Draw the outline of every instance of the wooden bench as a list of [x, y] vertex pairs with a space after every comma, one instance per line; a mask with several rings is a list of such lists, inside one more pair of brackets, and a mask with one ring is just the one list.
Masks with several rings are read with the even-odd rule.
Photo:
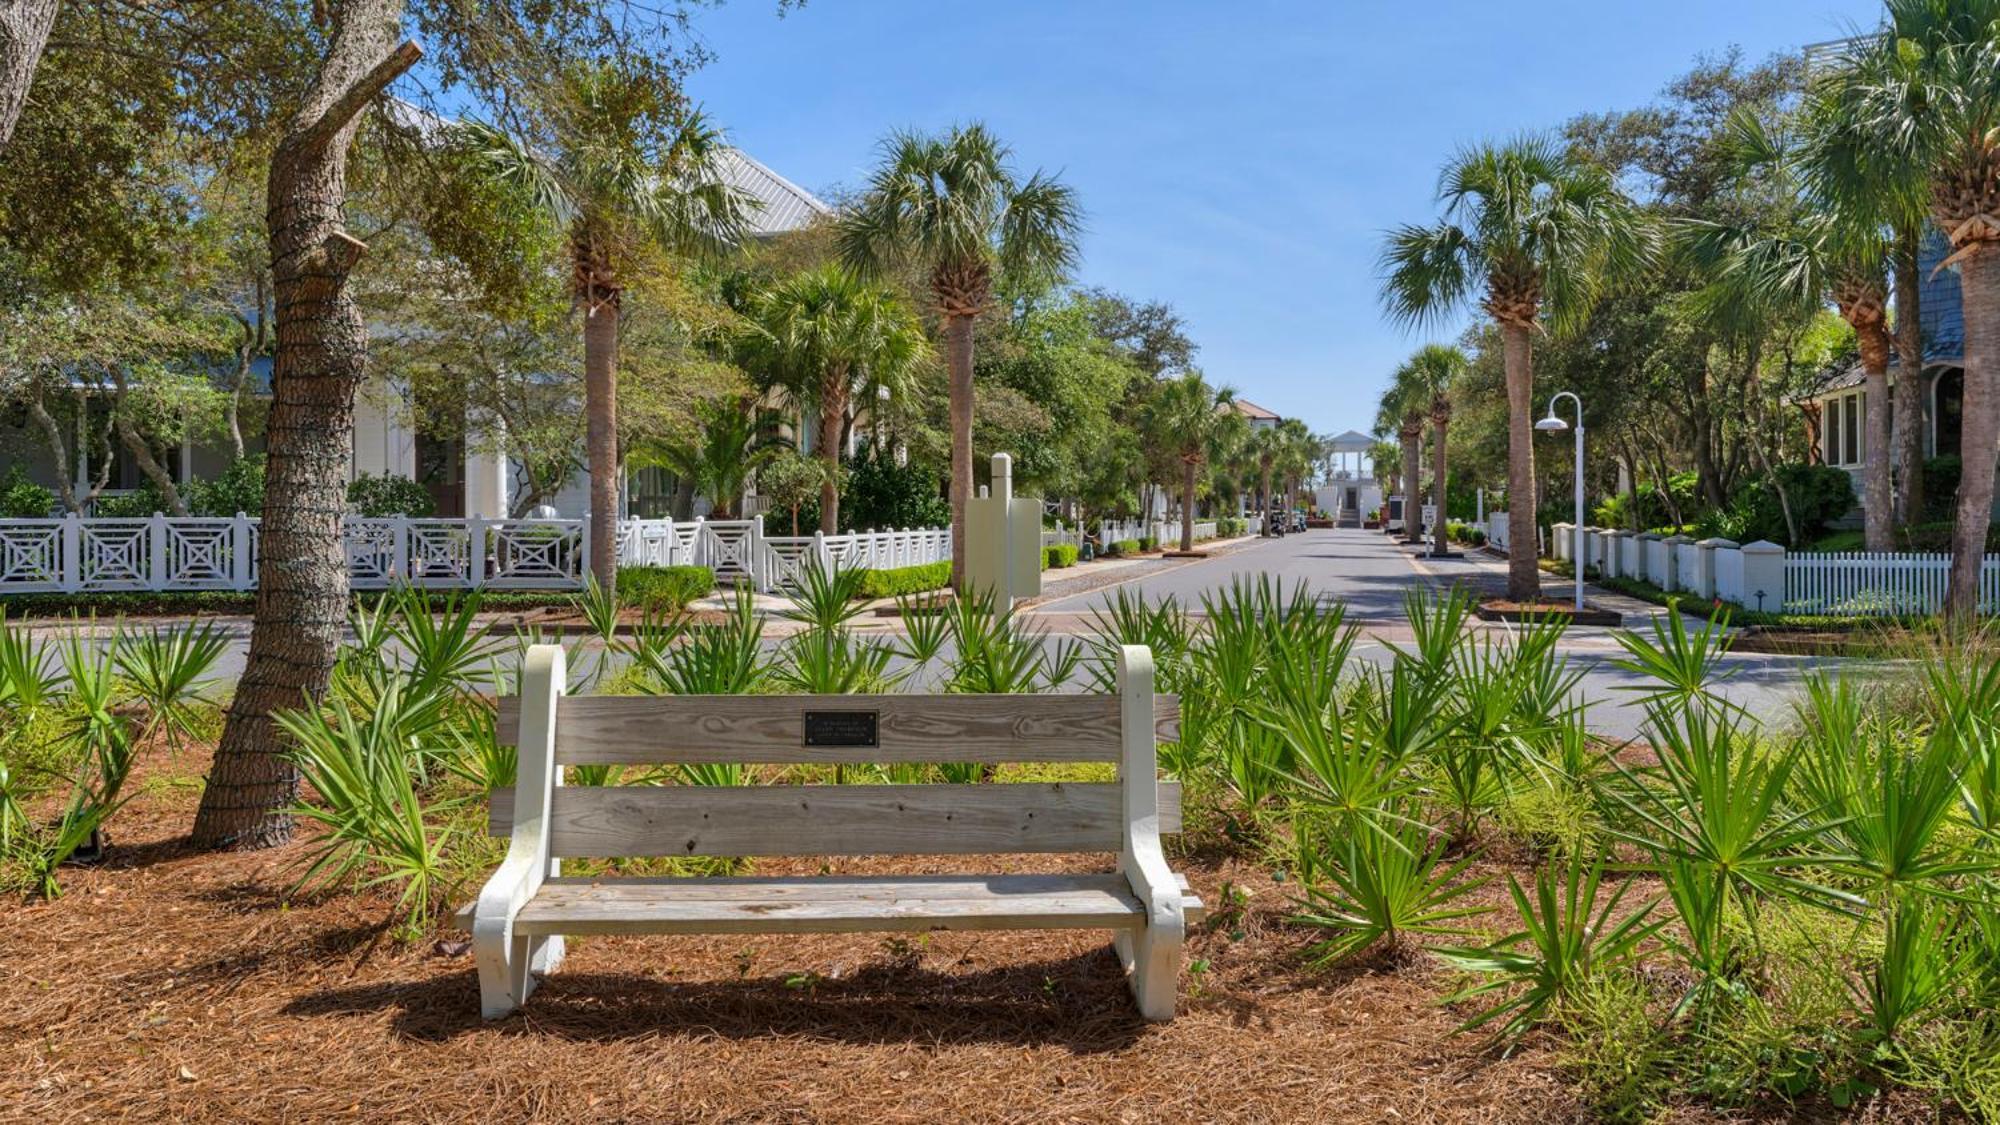
[[[1177, 737], [1177, 700], [1154, 696], [1151, 652], [1127, 645], [1118, 660], [1118, 695], [564, 696], [565, 659], [559, 646], [538, 645], [526, 653], [520, 698], [501, 701], [500, 738], [519, 747], [518, 786], [493, 799], [494, 830], [512, 835], [508, 855], [468, 911], [485, 1017], [511, 1013], [562, 959], [564, 934], [849, 932], [899, 930], [1110, 929], [1142, 1014], [1153, 1021], [1172, 1018], [1186, 926], [1203, 907], [1167, 864], [1159, 837], [1179, 828], [1179, 787], [1157, 782], [1155, 740]], [[564, 786], [564, 765], [680, 763], [833, 764], [942, 762], [1115, 762], [1120, 780], [1111, 783], [695, 786]], [[790, 877], [561, 878], [562, 857], [959, 855], [1115, 851], [1117, 873]]]

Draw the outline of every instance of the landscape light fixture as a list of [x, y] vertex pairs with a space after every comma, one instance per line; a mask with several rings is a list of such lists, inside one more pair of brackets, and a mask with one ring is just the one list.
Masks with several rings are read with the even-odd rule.
[[1573, 427], [1556, 414], [1556, 402], [1566, 396], [1575, 404], [1576, 422], [1574, 426], [1574, 514], [1572, 561], [1574, 580], [1574, 610], [1580, 614], [1584, 607], [1584, 514], [1585, 510], [1583, 405], [1579, 397], [1572, 392], [1562, 391], [1550, 399], [1548, 416], [1536, 423], [1535, 430], [1545, 432], [1562, 432]]

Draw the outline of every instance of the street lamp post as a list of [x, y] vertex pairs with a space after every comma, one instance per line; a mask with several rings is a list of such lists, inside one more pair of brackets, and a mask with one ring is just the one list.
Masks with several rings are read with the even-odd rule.
[[[1558, 432], [1572, 428], [1556, 414], [1556, 401], [1566, 397], [1574, 403], [1576, 414], [1574, 433], [1574, 513], [1572, 563], [1574, 578], [1574, 609], [1580, 613], [1584, 606], [1584, 528], [1585, 508], [1583, 403], [1574, 392], [1562, 391], [1551, 397], [1548, 416], [1536, 424], [1537, 431]], [[1510, 529], [1510, 534], [1519, 534], [1519, 529]]]

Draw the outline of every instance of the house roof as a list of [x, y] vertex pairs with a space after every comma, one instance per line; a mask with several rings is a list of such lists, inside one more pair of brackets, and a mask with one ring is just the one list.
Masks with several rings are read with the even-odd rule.
[[[1927, 225], [1918, 256], [1919, 305], [1922, 328], [1925, 367], [1963, 367], [1964, 328], [1960, 279], [1956, 267], [1939, 268], [1950, 252], [1948, 240], [1934, 225]], [[1816, 388], [1804, 397], [1811, 398], [1858, 385], [1865, 379], [1858, 362], [1828, 369]], [[1892, 354], [1889, 368], [1892, 380], [1900, 368], [1900, 359]]]
[[1330, 439], [1328, 445], [1336, 451], [1365, 451], [1372, 448], [1376, 443], [1376, 439], [1370, 435], [1351, 429]]
[[1266, 408], [1242, 398], [1237, 398], [1233, 400], [1234, 409], [1245, 417], [1256, 420], [1266, 420], [1277, 421], [1282, 420], [1282, 416]]

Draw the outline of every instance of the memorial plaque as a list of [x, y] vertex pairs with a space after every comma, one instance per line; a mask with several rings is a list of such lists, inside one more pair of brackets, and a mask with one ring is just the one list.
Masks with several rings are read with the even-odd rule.
[[824, 710], [804, 712], [804, 745], [808, 747], [878, 747], [878, 712], [873, 710]]

